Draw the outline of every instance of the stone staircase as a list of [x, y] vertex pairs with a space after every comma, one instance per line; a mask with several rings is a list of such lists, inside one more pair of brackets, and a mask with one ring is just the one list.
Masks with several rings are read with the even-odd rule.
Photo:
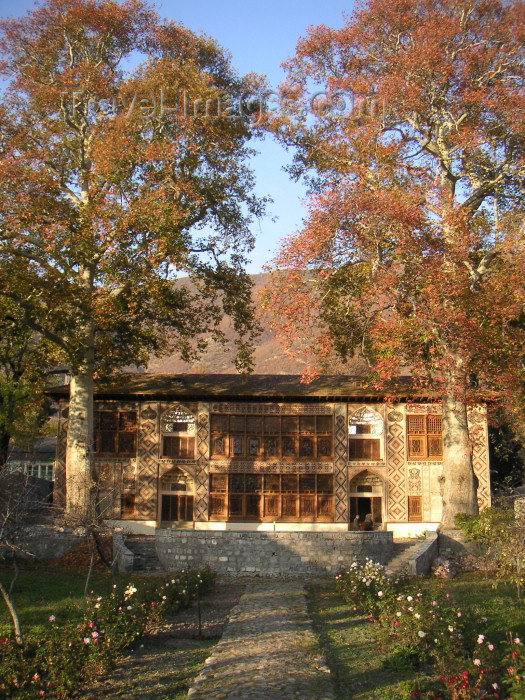
[[394, 550], [392, 558], [386, 565], [386, 569], [394, 574], [408, 574], [408, 561], [410, 557], [422, 542], [419, 540], [409, 539], [411, 540], [398, 540], [394, 541]]
[[126, 537], [125, 542], [126, 547], [133, 553], [133, 572], [144, 572], [149, 573], [162, 572], [164, 568], [157, 557], [155, 549], [155, 536], [134, 536]]

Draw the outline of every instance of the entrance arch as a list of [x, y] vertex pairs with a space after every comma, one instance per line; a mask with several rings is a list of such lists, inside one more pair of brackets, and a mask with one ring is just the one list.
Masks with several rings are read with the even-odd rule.
[[365, 469], [353, 477], [349, 484], [349, 517], [350, 529], [355, 528], [354, 523], [355, 518], [359, 516], [360, 523], [364, 524], [367, 515], [371, 513], [374, 525], [374, 529], [383, 529], [384, 516], [385, 492], [386, 485], [384, 479], [375, 473]]

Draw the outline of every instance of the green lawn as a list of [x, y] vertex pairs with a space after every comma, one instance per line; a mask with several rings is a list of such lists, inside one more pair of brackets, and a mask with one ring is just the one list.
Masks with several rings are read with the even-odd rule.
[[[44, 563], [21, 563], [19, 576], [15, 583], [12, 596], [18, 612], [23, 630], [27, 633], [39, 632], [45, 629], [49, 622], [50, 615], [54, 615], [58, 621], [71, 616], [74, 606], [82, 601], [87, 572], [80, 569], [54, 567]], [[106, 595], [111, 590], [112, 582], [109, 573], [94, 572], [90, 580], [90, 589], [101, 595]], [[10, 618], [4, 601], [0, 598], [0, 636], [6, 636], [11, 632]], [[14, 574], [12, 564], [0, 562], [0, 582], [8, 589]]]
[[[338, 700], [402, 700], [411, 697], [407, 682], [427, 673], [429, 669], [408, 669], [394, 663], [387, 648], [379, 646], [376, 640], [376, 623], [352, 611], [335, 591], [332, 581], [310, 586], [308, 601], [310, 613], [321, 644], [325, 650], [327, 661], [332, 673]], [[485, 634], [496, 646], [505, 639], [508, 632], [525, 638], [525, 604], [516, 597], [516, 587], [500, 582], [495, 588], [478, 574], [465, 574], [449, 581], [443, 582], [433, 579], [421, 579], [421, 586], [432, 589], [442, 588], [449, 593], [455, 604], [461, 609], [466, 626], [466, 633], [474, 643], [479, 634]]]

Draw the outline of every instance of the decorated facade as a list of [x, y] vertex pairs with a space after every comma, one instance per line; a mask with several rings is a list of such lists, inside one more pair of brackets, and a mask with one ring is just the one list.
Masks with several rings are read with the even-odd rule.
[[[343, 376], [322, 376], [310, 384], [301, 384], [299, 376], [263, 375], [244, 377], [237, 375], [128, 375], [125, 385], [97, 390], [95, 398], [95, 432], [93, 448], [106, 518], [125, 521], [126, 528], [140, 532], [159, 527], [190, 527], [196, 529], [229, 529], [332, 530], [353, 528], [372, 520], [374, 529], [384, 529], [407, 535], [437, 527], [441, 517], [440, 477], [442, 466], [441, 407], [432, 397], [412, 397], [408, 381], [398, 383], [387, 399], [360, 379]], [[479, 507], [490, 505], [490, 492], [486, 416], [482, 406], [471, 411], [474, 469], [477, 476]], [[60, 409], [55, 490], [57, 502], [64, 502], [66, 479], [65, 450], [68, 418], [66, 388], [57, 391]]]

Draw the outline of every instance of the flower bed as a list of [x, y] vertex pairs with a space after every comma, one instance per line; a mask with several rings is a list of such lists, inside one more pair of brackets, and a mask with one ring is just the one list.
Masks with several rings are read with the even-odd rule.
[[336, 577], [337, 588], [353, 611], [365, 612], [376, 625], [377, 638], [380, 645], [389, 652], [386, 664], [400, 670], [417, 669], [418, 678], [410, 683], [410, 697], [432, 698], [436, 700], [525, 698], [525, 652], [520, 637], [509, 634], [505, 640], [491, 640], [487, 631], [481, 627], [475, 632], [464, 611], [454, 604], [452, 597], [443, 587], [423, 587], [417, 580], [389, 577], [381, 565], [368, 560], [363, 564], [354, 563]]
[[194, 598], [204, 592], [214, 580], [214, 573], [208, 568], [200, 571], [185, 571], [179, 572], [160, 582], [158, 578], [145, 580], [124, 586], [115, 586], [108, 596], [90, 595], [76, 612], [74, 623], [50, 614], [48, 629], [42, 634], [27, 637], [22, 648], [11, 638], [0, 638], [0, 697], [25, 699], [50, 696], [57, 698], [69, 698], [78, 687], [93, 680], [113, 667], [119, 654], [137, 638], [166, 616], [174, 614], [180, 609], [188, 606]]

